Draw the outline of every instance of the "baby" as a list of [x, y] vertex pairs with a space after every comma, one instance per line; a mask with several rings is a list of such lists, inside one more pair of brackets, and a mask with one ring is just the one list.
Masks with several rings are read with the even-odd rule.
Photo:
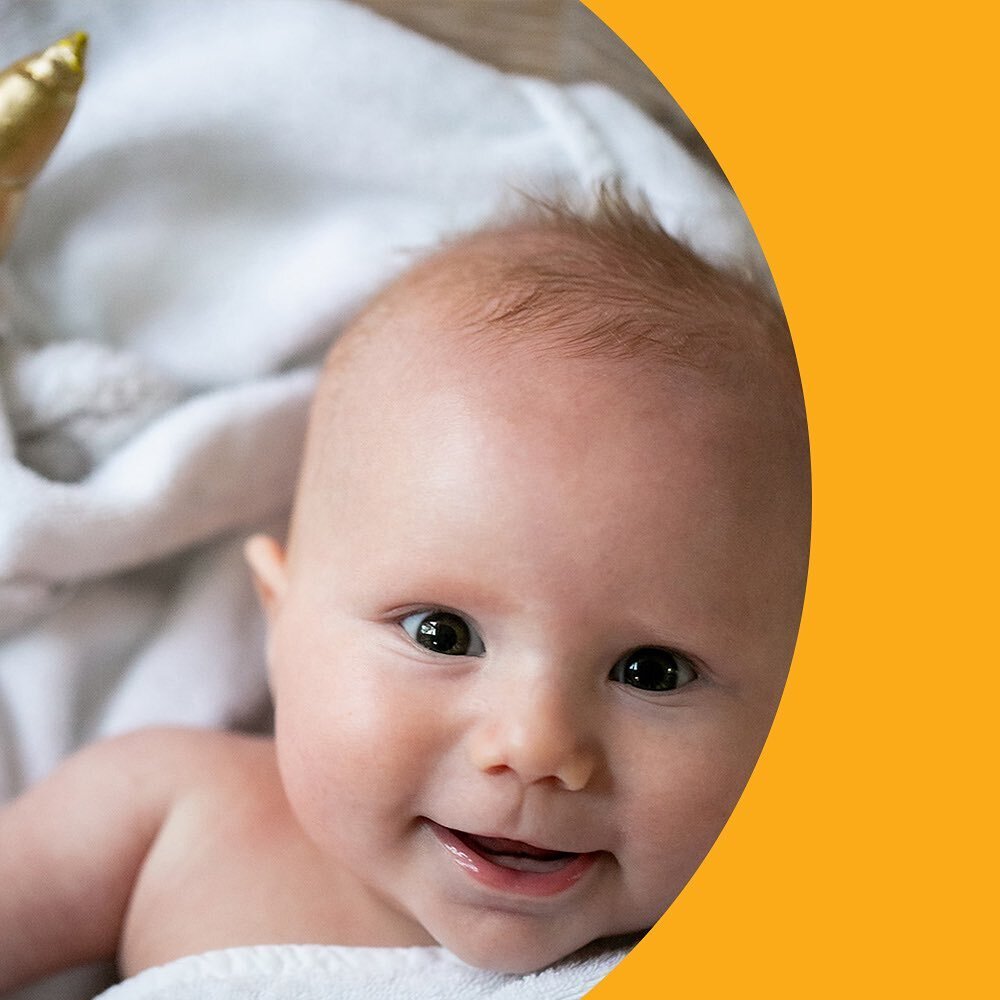
[[412, 267], [362, 312], [331, 352], [315, 399], [287, 547], [259, 535], [245, 549], [269, 625], [268, 660], [276, 713], [274, 738], [174, 729], [139, 732], [86, 748], [0, 814], [0, 990], [67, 966], [116, 955], [122, 975], [210, 949], [252, 944], [443, 945], [471, 964], [509, 972], [536, 971], [596, 939], [650, 927], [688, 881], [731, 813], [765, 740], [789, 666], [803, 595], [809, 532], [808, 449], [798, 375], [786, 326], [767, 299], [700, 261], [612, 192], [587, 216], [552, 207], [450, 243]]

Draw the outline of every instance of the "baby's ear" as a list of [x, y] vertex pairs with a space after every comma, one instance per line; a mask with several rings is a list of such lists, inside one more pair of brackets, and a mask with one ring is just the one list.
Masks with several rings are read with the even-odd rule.
[[252, 572], [254, 584], [263, 609], [270, 623], [287, 590], [287, 573], [285, 552], [281, 545], [272, 537], [264, 535], [253, 535], [244, 545], [244, 554]]

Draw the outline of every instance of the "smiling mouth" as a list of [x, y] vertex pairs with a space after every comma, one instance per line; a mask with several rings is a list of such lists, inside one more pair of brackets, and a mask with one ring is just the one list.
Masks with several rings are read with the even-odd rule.
[[500, 838], [483, 837], [451, 829], [451, 832], [472, 851], [496, 865], [510, 870], [540, 873], [548, 873], [560, 870], [580, 855], [573, 853], [548, 850], [519, 841]]
[[489, 888], [517, 895], [538, 896], [554, 896], [571, 888], [592, 868], [602, 852], [577, 853], [552, 850], [516, 840], [480, 835], [441, 826], [433, 821], [428, 822], [437, 839], [445, 848], [453, 861], [476, 881]]

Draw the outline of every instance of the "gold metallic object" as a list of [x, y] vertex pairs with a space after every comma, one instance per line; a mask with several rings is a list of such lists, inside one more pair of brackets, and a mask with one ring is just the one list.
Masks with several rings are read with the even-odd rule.
[[87, 38], [84, 32], [77, 32], [15, 63], [0, 73], [0, 257], [8, 246], [28, 187], [50, 156], [71, 117], [84, 74], [84, 60]]

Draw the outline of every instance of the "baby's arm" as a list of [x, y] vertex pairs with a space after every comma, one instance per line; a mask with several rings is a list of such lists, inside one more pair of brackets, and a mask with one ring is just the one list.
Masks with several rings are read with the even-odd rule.
[[178, 785], [177, 762], [186, 755], [182, 731], [151, 730], [92, 745], [64, 763], [52, 775], [0, 811], [0, 992], [62, 968], [114, 957], [133, 886], [147, 854], [169, 810]]

